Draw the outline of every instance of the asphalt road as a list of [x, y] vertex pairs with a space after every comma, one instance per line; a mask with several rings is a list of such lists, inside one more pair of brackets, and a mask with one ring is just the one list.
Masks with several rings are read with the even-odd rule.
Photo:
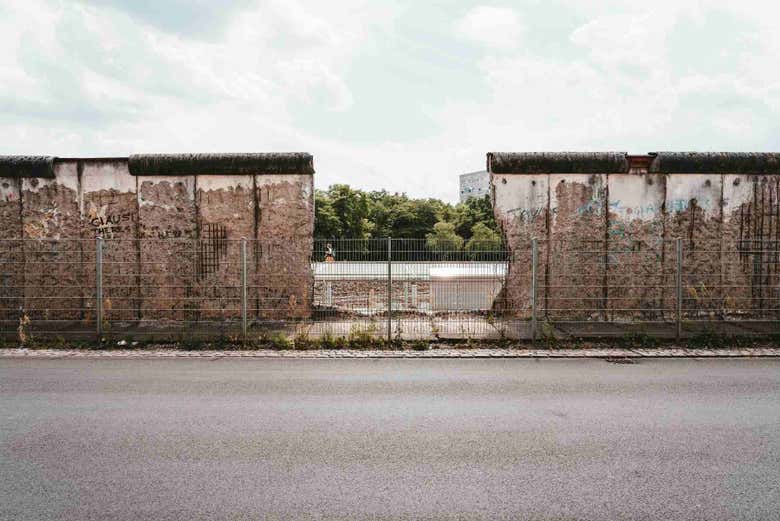
[[780, 519], [780, 360], [658, 360], [623, 366], [595, 360], [0, 360], [0, 519], [407, 519], [430, 518], [489, 519], [613, 519], [705, 520]]

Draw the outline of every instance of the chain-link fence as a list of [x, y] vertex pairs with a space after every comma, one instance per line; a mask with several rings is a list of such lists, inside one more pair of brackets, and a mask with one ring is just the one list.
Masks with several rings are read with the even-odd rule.
[[116, 239], [0, 240], [0, 325], [5, 338], [51, 337], [74, 338], [223, 338], [250, 342], [274, 332], [292, 337], [318, 338], [355, 336], [376, 338], [529, 339], [569, 336], [613, 336], [639, 333], [670, 337], [722, 331], [731, 334], [772, 334], [780, 327], [780, 270], [778, 242], [740, 242], [735, 248], [699, 249], [681, 240], [627, 243], [622, 249], [604, 247], [606, 242], [530, 241], [511, 250], [493, 243], [461, 245], [447, 240], [388, 239], [292, 240], [232, 240], [216, 228], [199, 239]]

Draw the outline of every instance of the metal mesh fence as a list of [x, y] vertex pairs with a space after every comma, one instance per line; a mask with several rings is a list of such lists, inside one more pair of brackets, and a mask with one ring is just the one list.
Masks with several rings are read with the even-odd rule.
[[229, 240], [221, 229], [213, 229], [201, 239], [114, 239], [0, 240], [0, 326], [4, 337], [155, 338], [166, 339], [226, 337], [235, 341], [252, 341], [274, 332], [291, 337], [321, 338], [334, 337], [493, 339], [623, 335], [637, 332], [658, 336], [684, 336], [707, 331], [752, 334], [777, 333], [780, 322], [780, 271], [778, 242], [741, 241], [732, 248], [699, 249], [680, 240], [622, 244], [620, 250], [604, 242], [529, 241], [510, 250], [490, 243], [463, 245], [414, 239], [256, 240]]
[[510, 256], [507, 250], [490, 245], [473, 245], [470, 250], [454, 249], [447, 243], [432, 243], [418, 239], [384, 239], [342, 240], [336, 241], [315, 241], [313, 262], [314, 280], [314, 320], [316, 332], [320, 334], [349, 334], [358, 331], [391, 338], [411, 339], [437, 337], [460, 338], [496, 338], [505, 335], [498, 311]]
[[755, 334], [780, 334], [780, 277], [778, 259], [778, 243], [764, 241], [760, 246], [743, 240], [736, 247], [697, 248], [680, 239], [650, 243], [630, 241], [621, 249], [605, 246], [606, 240], [575, 243], [538, 241], [536, 245], [539, 256], [536, 273], [536, 318], [546, 326], [569, 334], [605, 336], [629, 333], [645, 333], [656, 336], [687, 336], [704, 333]]

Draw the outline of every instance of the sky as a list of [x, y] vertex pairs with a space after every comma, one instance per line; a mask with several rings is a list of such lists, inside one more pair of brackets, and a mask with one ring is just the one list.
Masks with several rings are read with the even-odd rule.
[[511, 2], [335, 0], [240, 0], [229, 2], [206, 0], [0, 0], [0, 154], [43, 154], [63, 156], [125, 156], [132, 153], [308, 151], [314, 155], [317, 188], [337, 183], [457, 201], [459, 174], [484, 169], [488, 151], [624, 151], [636, 153], [664, 150], [772, 151], [780, 150], [780, 30], [780, 6], [776, 2], [659, 0], [641, 2], [533, 0]]

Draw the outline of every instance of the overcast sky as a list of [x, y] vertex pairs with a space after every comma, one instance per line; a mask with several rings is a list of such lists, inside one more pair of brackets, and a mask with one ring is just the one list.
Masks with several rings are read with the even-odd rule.
[[0, 0], [0, 154], [48, 154], [64, 156], [126, 155], [137, 152], [212, 152], [307, 151], [315, 154], [316, 186], [323, 188], [335, 182], [457, 200], [459, 173], [483, 169], [486, 151], [625, 150], [636, 153], [667, 150], [777, 151], [780, 138], [780, 13], [775, 2], [672, 1], [604, 2], [549, 0], [486, 3], [472, 2], [326, 0], [234, 1], [198, 0]]

